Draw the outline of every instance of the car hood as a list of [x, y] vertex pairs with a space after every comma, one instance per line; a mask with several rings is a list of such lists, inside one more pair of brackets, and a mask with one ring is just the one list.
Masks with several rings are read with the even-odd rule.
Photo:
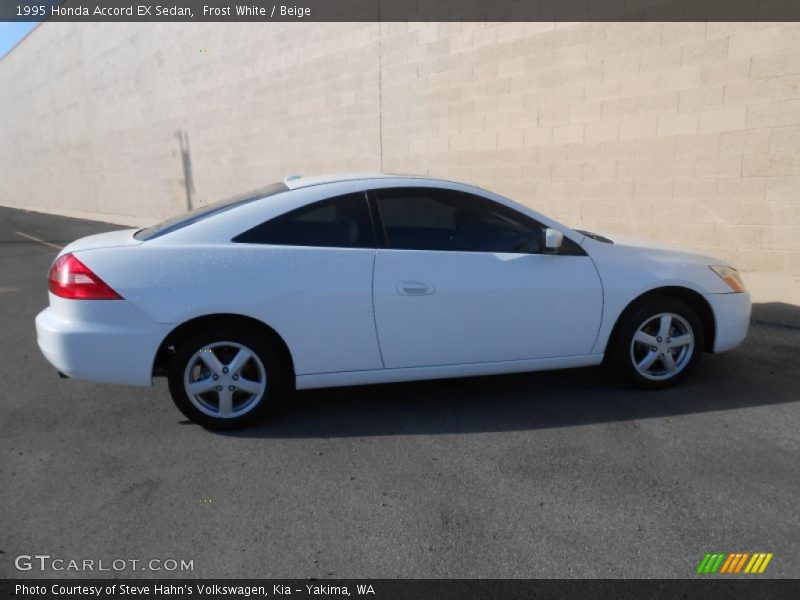
[[612, 241], [613, 246], [607, 244], [611, 252], [636, 253], [641, 256], [663, 261], [687, 264], [716, 265], [730, 266], [726, 261], [704, 254], [682, 249], [671, 245], [653, 241], [639, 239], [622, 235], [602, 233], [602, 236]]
[[114, 231], [88, 236], [72, 242], [62, 249], [59, 256], [69, 253], [96, 249], [138, 245], [143, 243], [132, 236], [138, 229], [126, 229], [124, 230]]

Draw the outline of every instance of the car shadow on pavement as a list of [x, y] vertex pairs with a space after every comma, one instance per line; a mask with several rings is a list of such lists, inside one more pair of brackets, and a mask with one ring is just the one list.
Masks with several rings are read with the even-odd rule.
[[800, 352], [800, 329], [771, 323], [772, 316], [786, 313], [800, 319], [800, 307], [772, 303], [754, 306], [753, 323], [748, 338], [738, 350], [718, 355], [704, 355], [697, 370], [679, 387], [658, 391], [643, 391], [611, 376], [601, 367], [509, 375], [300, 391], [295, 394], [289, 407], [274, 419], [251, 428], [218, 433], [222, 435], [250, 438], [290, 438], [436, 434], [517, 431], [665, 417], [706, 412], [732, 410], [800, 401], [796, 387], [797, 357]]

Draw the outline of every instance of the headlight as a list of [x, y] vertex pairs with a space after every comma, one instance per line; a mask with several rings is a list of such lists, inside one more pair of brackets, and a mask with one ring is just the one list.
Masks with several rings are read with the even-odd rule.
[[723, 279], [728, 286], [735, 292], [745, 292], [745, 287], [743, 281], [737, 270], [731, 267], [714, 265], [711, 265], [709, 268], [716, 273], [719, 277]]

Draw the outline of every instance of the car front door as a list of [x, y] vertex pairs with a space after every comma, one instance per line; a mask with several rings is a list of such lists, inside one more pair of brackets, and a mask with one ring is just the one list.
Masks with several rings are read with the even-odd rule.
[[577, 244], [566, 238], [562, 254], [542, 253], [544, 228], [540, 223], [506, 206], [480, 196], [447, 188], [381, 188], [370, 192], [386, 247], [377, 251], [373, 283], [373, 299], [379, 341], [385, 368], [420, 367], [571, 356], [591, 353], [600, 323], [602, 307], [602, 286], [593, 263]]

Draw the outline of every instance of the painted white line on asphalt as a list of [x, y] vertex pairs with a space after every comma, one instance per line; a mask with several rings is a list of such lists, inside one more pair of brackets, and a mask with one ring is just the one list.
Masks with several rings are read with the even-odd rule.
[[39, 243], [56, 249], [60, 250], [64, 247], [40, 239], [36, 237], [19, 231], [13, 232], [18, 235]]

